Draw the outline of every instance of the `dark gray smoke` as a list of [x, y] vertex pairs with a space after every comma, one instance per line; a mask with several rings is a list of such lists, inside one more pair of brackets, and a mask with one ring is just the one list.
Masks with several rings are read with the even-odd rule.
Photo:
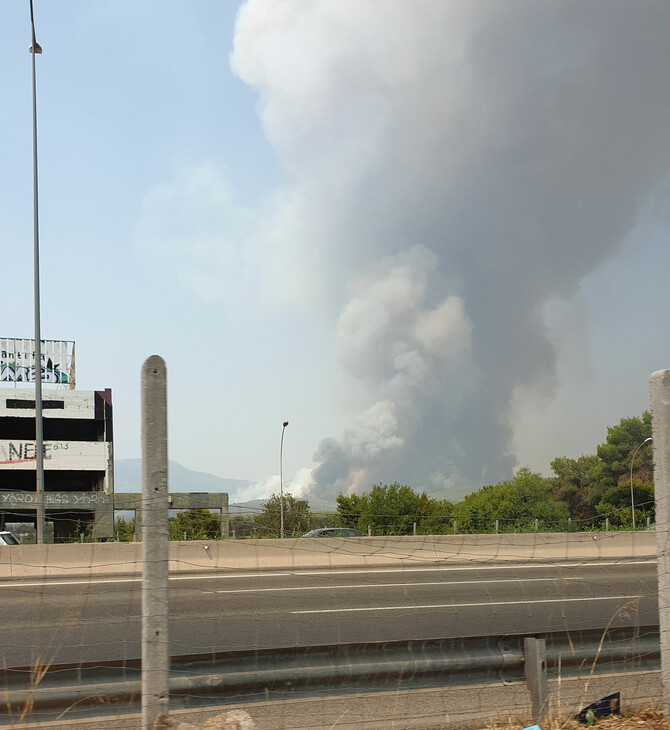
[[431, 490], [466, 482], [496, 481], [511, 473], [509, 406], [516, 387], [552, 390], [556, 357], [544, 333], [543, 306], [550, 299], [571, 296], [584, 276], [613, 255], [636, 221], [637, 210], [667, 176], [670, 159], [668, 49], [670, 45], [670, 4], [665, 0], [593, 0], [480, 0], [384, 0], [284, 0], [274, 3], [249, 0], [239, 16], [233, 64], [240, 76], [259, 91], [264, 123], [290, 178], [268, 236], [282, 260], [290, 261], [295, 286], [318, 287], [327, 304], [336, 309], [335, 344], [342, 366], [368, 398], [357, 419], [341, 437], [321, 440], [315, 456], [314, 490], [321, 495], [368, 488], [373, 482], [396, 480]]

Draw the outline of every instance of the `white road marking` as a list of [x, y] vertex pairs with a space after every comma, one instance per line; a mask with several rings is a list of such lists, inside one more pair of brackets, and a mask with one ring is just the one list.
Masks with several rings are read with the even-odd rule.
[[[169, 575], [169, 581], [218, 580], [229, 580], [255, 578], [344, 575], [360, 575], [400, 573], [459, 572], [474, 570], [482, 571], [544, 569], [551, 568], [572, 568], [642, 565], [656, 562], [656, 557], [642, 560], [619, 560], [588, 562], [581, 561], [554, 563], [546, 562], [538, 564], [512, 563], [493, 565], [466, 564], [430, 567], [357, 568], [342, 570], [331, 570], [325, 569], [309, 571], [275, 571], [248, 573], [223, 573], [209, 574]], [[15, 588], [70, 585], [141, 583], [142, 577], [132, 577], [117, 578], [61, 579], [48, 577], [41, 581], [26, 582], [18, 578], [11, 582], [0, 583], [0, 588]]]
[[631, 595], [627, 596], [615, 596], [572, 598], [541, 599], [522, 601], [510, 601], [444, 604], [416, 605], [393, 606], [387, 607], [371, 607], [328, 609], [302, 610], [291, 611], [292, 614], [314, 614], [360, 612], [401, 610], [414, 610], [448, 608], [491, 607], [495, 606], [549, 603], [559, 603], [585, 601], [621, 600], [640, 599], [643, 595]]
[[218, 594], [256, 593], [269, 592], [287, 592], [309, 590], [359, 589], [372, 588], [426, 586], [442, 586], [475, 585], [509, 583], [554, 582], [558, 580], [569, 581], [582, 579], [577, 576], [571, 576], [564, 579], [554, 577], [540, 578], [524, 578], [479, 580], [419, 582], [393, 583], [371, 583], [340, 585], [329, 584], [310, 586], [297, 586], [293, 587], [287, 586], [278, 587], [220, 590], [213, 591]]

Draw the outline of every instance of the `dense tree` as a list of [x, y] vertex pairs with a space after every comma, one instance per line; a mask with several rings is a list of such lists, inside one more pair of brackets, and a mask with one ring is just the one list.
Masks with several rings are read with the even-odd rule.
[[[312, 517], [308, 502], [294, 497], [289, 493], [284, 493], [284, 535], [289, 536], [298, 536], [312, 529]], [[255, 534], [259, 537], [279, 537], [280, 533], [281, 511], [280, 495], [273, 494], [266, 503], [262, 512], [254, 517]]]
[[576, 460], [565, 457], [555, 458], [551, 465], [556, 477], [551, 481], [555, 496], [566, 501], [570, 508], [572, 517], [586, 524], [601, 524], [607, 516], [612, 526], [629, 526], [631, 522], [630, 470], [633, 465], [633, 488], [636, 507], [636, 522], [642, 521], [645, 514], [653, 518], [653, 480], [652, 443], [644, 444], [645, 440], [651, 436], [651, 414], [645, 410], [641, 417], [624, 418], [615, 426], [608, 428], [606, 441], [598, 446], [596, 455], [583, 456]]
[[355, 494], [347, 496], [340, 493], [336, 499], [337, 514], [334, 520], [335, 526], [342, 527], [346, 527], [358, 529], [363, 513], [367, 511], [367, 495], [360, 496]]
[[212, 514], [207, 508], [192, 508], [182, 512], [178, 512], [176, 516], [169, 518], [169, 540], [177, 540], [220, 539], [221, 535], [220, 524], [220, 519], [218, 514]]
[[135, 530], [135, 518], [126, 519], [122, 517], [120, 517], [115, 520], [114, 527], [114, 535], [116, 540], [121, 541], [133, 541]]
[[643, 482], [653, 482], [652, 463], [652, 443], [638, 449], [647, 438], [651, 437], [651, 414], [646, 410], [641, 417], [623, 418], [618, 425], [608, 428], [606, 443], [597, 446], [597, 455], [601, 463], [601, 470], [599, 480], [600, 484], [603, 489], [615, 487], [620, 481], [629, 482], [632, 457], [636, 451], [633, 476]]
[[556, 501], [550, 481], [526, 468], [521, 468], [511, 480], [494, 485], [486, 486], [474, 493], [469, 495], [454, 508], [459, 532], [490, 532], [494, 529], [495, 521], [498, 518], [500, 531], [528, 531], [533, 529], [536, 518], [540, 530], [566, 530], [569, 509], [567, 503]]
[[365, 532], [370, 527], [373, 535], [391, 535], [412, 534], [414, 522], [420, 534], [442, 533], [444, 524], [454, 507], [451, 503], [430, 498], [424, 493], [416, 493], [408, 486], [397, 483], [389, 485], [377, 484], [372, 487], [369, 493], [361, 495], [338, 495], [337, 500], [337, 517], [334, 523], [339, 526], [353, 527]]
[[594, 498], [600, 471], [600, 462], [596, 455], [583, 455], [577, 459], [573, 459], [566, 457], [557, 457], [551, 463], [551, 468], [556, 476], [550, 481], [556, 500], [567, 503], [572, 519], [587, 520], [593, 516], [594, 508]]

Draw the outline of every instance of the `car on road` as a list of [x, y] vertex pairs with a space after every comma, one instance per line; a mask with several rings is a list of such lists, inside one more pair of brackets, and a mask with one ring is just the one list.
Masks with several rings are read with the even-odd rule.
[[312, 530], [302, 535], [301, 537], [366, 537], [366, 534], [356, 529], [351, 528], [333, 527], [327, 528], [320, 528]]
[[7, 531], [0, 531], [0, 546], [5, 545], [17, 545], [21, 544], [18, 538], [15, 537], [11, 532]]

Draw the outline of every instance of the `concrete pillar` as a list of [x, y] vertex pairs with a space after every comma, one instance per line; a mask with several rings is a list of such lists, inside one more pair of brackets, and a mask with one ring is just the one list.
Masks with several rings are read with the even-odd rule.
[[168, 713], [169, 682], [168, 605], [168, 466], [167, 439], [167, 380], [165, 364], [162, 358], [154, 355], [145, 361], [142, 368], [142, 561], [142, 698], [141, 723], [143, 730], [153, 730], [157, 717]]
[[532, 718], [535, 723], [539, 723], [542, 718], [546, 713], [548, 708], [548, 690], [546, 656], [546, 640], [526, 637], [524, 641], [525, 672], [527, 687], [531, 695], [532, 709]]
[[225, 539], [229, 537], [229, 514], [227, 505], [221, 507], [220, 512], [220, 520], [221, 538]]
[[670, 369], [653, 372], [650, 378], [655, 497], [659, 616], [661, 659], [662, 711], [667, 716], [670, 712], [670, 510]]

